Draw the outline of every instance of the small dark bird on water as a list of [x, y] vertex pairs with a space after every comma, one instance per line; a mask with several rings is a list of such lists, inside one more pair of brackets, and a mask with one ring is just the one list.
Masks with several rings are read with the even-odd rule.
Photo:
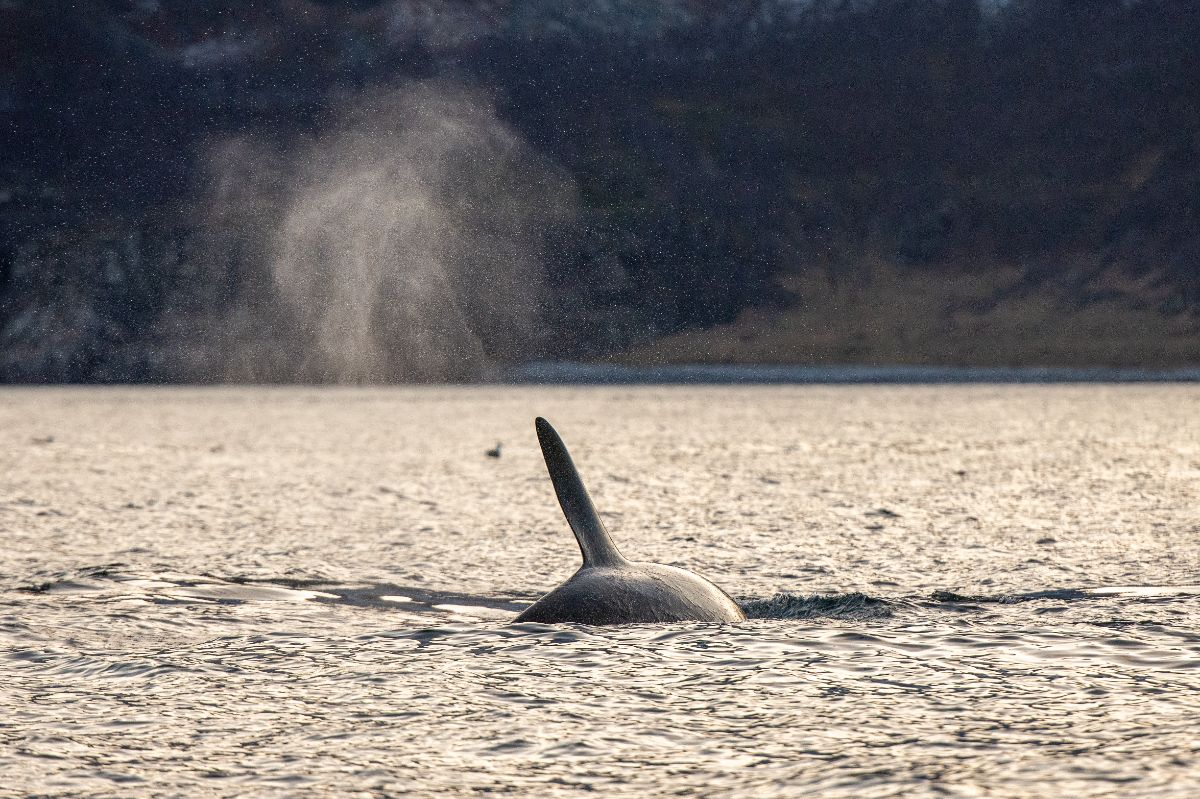
[[486, 451], [486, 456], [493, 458], [501, 458], [502, 442], [498, 442], [495, 448]]

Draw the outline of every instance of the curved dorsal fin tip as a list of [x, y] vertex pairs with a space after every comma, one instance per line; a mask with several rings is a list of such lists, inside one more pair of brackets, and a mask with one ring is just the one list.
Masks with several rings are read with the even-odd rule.
[[549, 422], [542, 417], [536, 417], [535, 425], [545, 462], [561, 507], [578, 542], [583, 556], [584, 566], [598, 566], [619, 564], [625, 561], [606, 530], [562, 440]]

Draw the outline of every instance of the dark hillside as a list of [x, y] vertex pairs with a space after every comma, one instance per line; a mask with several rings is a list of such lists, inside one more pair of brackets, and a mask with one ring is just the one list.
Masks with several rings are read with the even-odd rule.
[[[1200, 362], [1200, 9], [1185, 0], [810, 0], [679, 0], [655, 4], [522, 2], [113, 0], [0, 3], [0, 379], [9, 381], [394, 380], [472, 377], [506, 361], [537, 357], [619, 357], [660, 360], [1180, 365]], [[371, 351], [346, 365], [345, 348]]]

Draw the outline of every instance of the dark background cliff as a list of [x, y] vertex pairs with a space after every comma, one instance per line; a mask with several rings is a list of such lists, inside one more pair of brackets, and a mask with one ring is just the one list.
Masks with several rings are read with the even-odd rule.
[[295, 351], [270, 344], [303, 335], [303, 322], [275, 313], [253, 333], [267, 343], [241, 371], [213, 367], [235, 302], [251, 317], [272, 289], [250, 240], [230, 244], [214, 255], [213, 217], [202, 215], [214, 144], [246, 137], [280, 144], [325, 135], [350, 98], [397, 85], [455, 86], [487, 98], [501, 124], [565, 177], [575, 195], [572, 216], [539, 225], [542, 294], [529, 336], [488, 336], [454, 368], [432, 372], [390, 361], [373, 377], [386, 380], [472, 377], [491, 364], [531, 358], [617, 357], [629, 360], [1131, 365], [1200, 364], [1200, 6], [1183, 0], [1017, 0], [979, 5], [974, 0], [511, 2], [141, 0], [137, 2], [0, 2], [0, 379], [8, 381], [125, 381], [329, 378], [323, 372], [294, 368]]

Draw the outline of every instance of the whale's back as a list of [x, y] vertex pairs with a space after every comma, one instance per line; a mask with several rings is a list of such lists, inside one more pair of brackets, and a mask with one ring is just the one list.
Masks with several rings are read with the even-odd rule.
[[583, 567], [571, 578], [544, 596], [517, 617], [516, 622], [573, 623], [597, 625], [640, 623], [664, 623], [684, 621], [723, 622], [743, 621], [745, 617], [740, 607], [717, 586], [696, 574], [670, 566], [628, 561], [617, 567]]

